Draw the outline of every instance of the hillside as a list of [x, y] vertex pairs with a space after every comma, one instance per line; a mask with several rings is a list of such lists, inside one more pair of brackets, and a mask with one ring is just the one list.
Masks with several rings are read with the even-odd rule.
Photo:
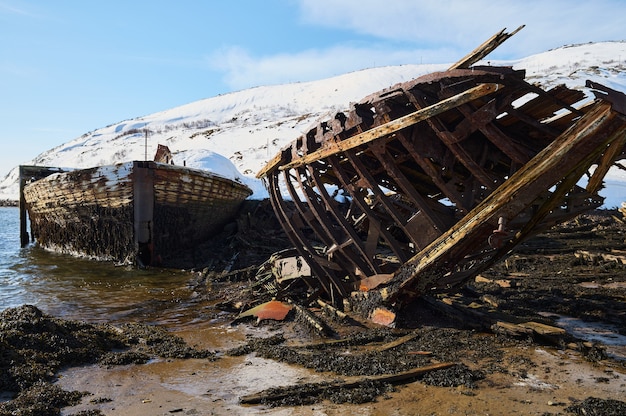
[[[205, 99], [160, 112], [115, 123], [86, 133], [37, 156], [23, 164], [80, 168], [111, 164], [124, 161], [152, 158], [158, 144], [165, 144], [172, 150], [176, 164], [185, 162], [187, 166], [207, 168], [228, 177], [241, 179], [255, 191], [253, 198], [264, 198], [266, 194], [262, 184], [254, 178], [255, 173], [284, 146], [303, 132], [317, 119], [324, 118], [373, 92], [427, 73], [447, 69], [448, 64], [433, 65], [406, 65], [368, 69], [318, 81], [258, 87]], [[590, 79], [617, 90], [626, 91], [626, 42], [605, 42], [567, 46], [514, 61], [496, 62], [527, 70], [527, 79], [547, 87], [566, 83], [570, 88], [584, 89], [585, 80]], [[613, 169], [607, 177], [607, 188], [602, 194], [607, 197], [606, 206], [617, 206], [626, 194], [626, 172]], [[16, 166], [0, 183], [0, 199], [18, 199], [18, 170]]]

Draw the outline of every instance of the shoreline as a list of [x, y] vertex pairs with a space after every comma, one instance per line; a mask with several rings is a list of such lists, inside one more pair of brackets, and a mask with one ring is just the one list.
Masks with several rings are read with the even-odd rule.
[[[506, 260], [492, 267], [457, 293], [433, 294], [405, 307], [399, 328], [380, 327], [352, 313], [344, 323], [331, 320], [320, 309], [309, 307], [310, 312], [326, 320], [335, 334], [326, 338], [312, 332], [292, 314], [285, 321], [235, 321], [240, 311], [226, 307], [244, 299], [250, 284], [247, 263], [236, 263], [230, 275], [208, 270], [189, 274], [187, 298], [176, 295], [175, 302], [150, 302], [134, 305], [143, 314], [98, 324], [59, 319], [27, 306], [1, 311], [0, 344], [4, 347], [2, 374], [26, 375], [21, 388], [15, 379], [12, 389], [24, 393], [0, 404], [0, 416], [43, 403], [52, 406], [38, 415], [78, 415], [213, 414], [332, 415], [361, 413], [370, 415], [405, 414], [526, 414], [533, 415], [582, 414], [626, 414], [623, 392], [626, 387], [626, 345], [622, 342], [622, 357], [611, 356], [606, 344], [570, 334], [510, 331], [515, 325], [493, 325], [506, 317], [513, 323], [538, 323], [540, 328], [556, 327], [560, 316], [609, 325], [617, 335], [626, 336], [626, 280], [626, 265], [594, 254], [626, 249], [626, 224], [615, 211], [595, 211], [551, 229], [521, 244]], [[326, 392], [321, 381], [363, 382], [371, 378], [439, 364], [454, 362], [454, 366], [395, 383], [362, 383], [356, 388], [334, 388]], [[168, 325], [168, 308], [185, 316], [186, 325]], [[267, 398], [263, 404], [243, 405], [239, 400], [253, 393]], [[287, 401], [272, 401], [272, 392], [293, 387]], [[11, 380], [4, 382], [0, 391], [11, 391]], [[253, 263], [264, 256], [244, 255]], [[42, 363], [55, 363], [56, 367], [45, 368]]]

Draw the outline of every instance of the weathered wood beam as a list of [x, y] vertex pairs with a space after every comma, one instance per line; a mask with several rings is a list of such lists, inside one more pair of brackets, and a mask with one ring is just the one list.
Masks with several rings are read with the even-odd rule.
[[413, 242], [416, 246], [420, 246], [418, 237], [420, 231], [415, 224], [408, 222], [408, 218], [398, 211], [389, 200], [388, 198], [381, 189], [379, 185], [354, 150], [349, 150], [344, 153], [349, 159], [354, 168], [355, 168], [362, 179], [368, 182], [368, 188], [373, 192], [376, 199], [383, 207], [395, 224], [404, 232], [405, 236]]
[[[325, 208], [324, 210], [330, 213], [334, 218], [337, 224], [340, 226], [351, 245], [359, 256], [353, 259], [353, 256], [346, 256], [352, 259], [356, 266], [365, 272], [368, 268], [371, 273], [376, 274], [381, 272], [378, 266], [373, 262], [373, 258], [366, 253], [365, 247], [361, 244], [361, 240], [345, 218], [337, 209], [337, 203], [328, 193], [323, 182], [320, 178], [318, 173], [313, 167], [309, 166], [307, 168], [309, 175], [313, 180], [314, 184], [318, 188], [320, 196], [324, 202]], [[344, 244], [338, 244], [340, 247]]]
[[[429, 236], [430, 241], [447, 229], [446, 225], [442, 222], [440, 217], [431, 210], [426, 199], [419, 194], [411, 182], [406, 177], [395, 163], [393, 158], [382, 146], [375, 149], [370, 148], [385, 168], [403, 191], [406, 197], [410, 199], [413, 204], [419, 209], [424, 217], [428, 222], [432, 233], [437, 233], [437, 235]], [[412, 240], [416, 240], [416, 236], [412, 236]], [[407, 222], [410, 222], [410, 217]]]
[[465, 69], [482, 59], [494, 50], [505, 41], [526, 26], [521, 24], [517, 29], [510, 33], [505, 33], [506, 28], [495, 34], [467, 55], [450, 67], [449, 70], [458, 69]]
[[[476, 161], [474, 155], [470, 154], [465, 147], [461, 143], [465, 137], [462, 138], [453, 131], [449, 131], [444, 123], [439, 118], [433, 117], [425, 121], [427, 122], [443, 144], [445, 144], [455, 159], [459, 161], [478, 181], [490, 191], [494, 189], [496, 177], [492, 173], [485, 169]], [[413, 96], [414, 103], [418, 107], [422, 105], [421, 99]], [[463, 132], [466, 134], [469, 132]]]
[[[303, 204], [288, 174], [288, 171], [283, 171], [288, 191], [296, 207], [301, 215], [320, 238], [326, 237], [323, 242], [326, 246], [330, 246], [337, 241], [330, 240], [333, 236], [327, 228], [321, 229], [326, 226], [324, 221], [320, 220], [315, 210], [309, 208]], [[326, 272], [324, 271], [320, 278], [328, 281], [328, 283], [336, 288], [338, 293], [341, 297], [345, 297], [349, 293], [348, 289], [344, 286], [343, 282], [335, 278], [332, 272]], [[301, 181], [300, 172], [297, 172], [296, 180], [298, 180], [301, 189], [308, 189], [308, 187], [304, 187]], [[312, 253], [317, 253], [310, 244], [306, 243], [307, 249]], [[344, 267], [348, 266], [342, 263], [340, 259], [335, 260]], [[331, 294], [335, 292], [329, 287], [327, 293]], [[301, 242], [308, 241], [303, 236]], [[313, 219], [309, 219], [311, 214], [316, 217]], [[305, 195], [310, 202], [310, 195]], [[328, 230], [328, 233], [323, 232]]]
[[622, 137], [611, 143], [604, 153], [597, 167], [589, 180], [586, 188], [588, 192], [595, 193], [600, 190], [603, 180], [611, 166], [623, 151], [626, 145], [626, 133], [622, 133]]
[[[295, 225], [293, 220], [289, 216], [285, 202], [280, 194], [279, 177], [276, 173], [268, 176], [268, 190], [272, 198], [270, 198], [271, 203], [279, 221], [292, 242], [296, 242], [304, 250], [299, 250], [315, 274], [323, 290], [327, 293], [332, 293], [331, 284], [324, 269], [320, 266], [318, 262], [312, 260], [315, 250], [303, 234], [299, 227]], [[285, 178], [286, 182], [290, 179]]]
[[578, 164], [597, 149], [602, 149], [615, 139], [614, 134], [625, 129], [625, 122], [619, 114], [612, 112], [609, 103], [599, 102], [576, 124], [565, 132], [524, 166], [449, 230], [411, 259], [403, 264], [387, 287], [381, 289], [381, 297], [389, 302], [397, 299], [404, 289], [410, 287], [423, 293], [438, 275], [420, 279], [420, 275], [440, 263], [466, 253], [472, 246], [476, 246], [476, 235], [484, 232], [483, 228], [499, 216], [512, 219], [526, 208], [536, 197], [569, 173], [578, 169]]
[[256, 178], [259, 179], [266, 176], [268, 172], [272, 170], [277, 166], [283, 163], [287, 158], [288, 150], [283, 149], [270, 160], [256, 175]]
[[511, 141], [509, 137], [499, 129], [493, 121], [494, 117], [487, 121], [480, 115], [484, 113], [496, 115], [501, 112], [496, 109], [494, 100], [478, 110], [474, 111], [469, 107], [469, 104], [459, 107], [460, 111], [473, 126], [484, 134], [487, 139], [497, 147], [515, 163], [523, 164], [530, 160], [531, 156], [530, 152], [517, 143]]
[[[398, 383], [407, 380], [413, 379], [428, 372], [449, 368], [455, 365], [455, 363], [437, 363], [400, 373], [375, 376], [363, 377], [353, 381], [343, 381], [328, 383], [326, 382], [306, 385], [306, 394], [310, 395], [323, 393], [324, 391], [335, 390], [341, 388], [346, 389], [355, 388], [367, 383], [375, 382], [386, 383]], [[288, 387], [284, 388], [274, 388], [258, 393], [242, 396], [239, 400], [241, 404], [253, 404], [268, 403], [281, 400], [298, 393], [293, 391], [293, 387]]]
[[[435, 116], [466, 103], [497, 91], [502, 85], [487, 83], [479, 85], [447, 99], [442, 100], [437, 103], [414, 112], [341, 141], [333, 143], [326, 143], [326, 146], [314, 152], [310, 153], [279, 167], [279, 169], [284, 170], [304, 165], [319, 159], [355, 148], [359, 146], [373, 141], [383, 136], [389, 135], [395, 132]], [[266, 169], [261, 172], [267, 172]]]
[[[400, 142], [407, 150], [417, 164], [423, 169], [425, 173], [429, 175], [430, 179], [449, 200], [456, 204], [459, 209], [463, 210], [465, 209], [460, 195], [457, 190], [443, 180], [441, 176], [441, 172], [429, 158], [422, 155], [422, 153], [415, 147], [415, 138], [409, 139], [403, 132], [399, 132], [397, 135]], [[413, 135], [417, 134], [414, 130]]]

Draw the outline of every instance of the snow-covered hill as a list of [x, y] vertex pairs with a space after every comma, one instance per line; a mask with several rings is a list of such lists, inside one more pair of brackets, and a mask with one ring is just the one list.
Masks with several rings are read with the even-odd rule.
[[[94, 130], [47, 151], [24, 163], [34, 165], [81, 168], [133, 160], [152, 159], [158, 144], [165, 144], [173, 151], [175, 164], [207, 168], [226, 176], [241, 179], [255, 191], [253, 198], [267, 197], [264, 188], [254, 176], [281, 148], [304, 132], [318, 119], [323, 119], [369, 94], [399, 82], [403, 82], [427, 73], [446, 69], [450, 64], [435, 65], [406, 65], [368, 69], [318, 81], [259, 87], [217, 96], [160, 112], [127, 120]], [[526, 70], [528, 79], [546, 86], [566, 84], [570, 87], [583, 89], [586, 80], [590, 79], [626, 93], [626, 42], [605, 42], [568, 46], [514, 61], [491, 63], [509, 65]], [[626, 199], [626, 172], [613, 169], [607, 177], [608, 190], [602, 195], [607, 197], [607, 206], [611, 207]], [[18, 199], [18, 170], [16, 166], [0, 183], [0, 199]]]

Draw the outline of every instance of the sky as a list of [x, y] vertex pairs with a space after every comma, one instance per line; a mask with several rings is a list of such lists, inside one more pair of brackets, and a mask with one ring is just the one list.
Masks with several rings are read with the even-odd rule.
[[569, 44], [626, 39], [623, 22], [626, 11], [626, 0], [500, 0], [274, 0], [156, 0], [108, 1], [60, 0], [0, 0], [0, 177], [43, 152], [98, 128], [218, 95], [262, 85], [272, 85], [321, 79], [366, 68], [405, 64], [454, 63], [503, 27], [510, 32], [522, 25], [527, 26], [489, 56], [494, 59], [517, 59]]

